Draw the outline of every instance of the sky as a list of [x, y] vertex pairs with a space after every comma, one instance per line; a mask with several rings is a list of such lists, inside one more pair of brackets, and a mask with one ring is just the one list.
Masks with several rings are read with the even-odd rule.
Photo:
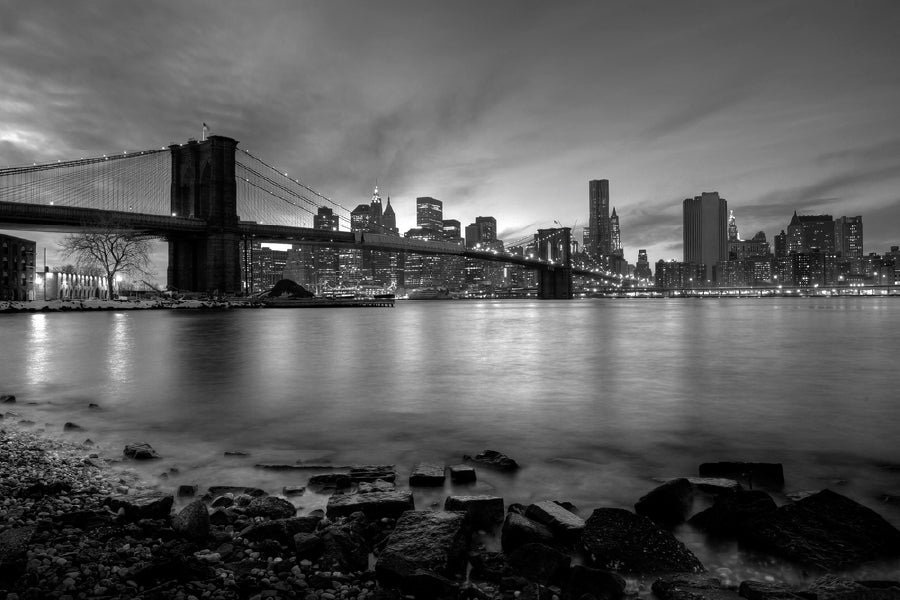
[[[634, 263], [639, 248], [647, 248], [651, 262], [682, 258], [682, 200], [713, 190], [726, 199], [744, 239], [762, 230], [770, 240], [798, 214], [863, 215], [865, 252], [883, 252], [900, 243], [900, 6], [896, 0], [708, 0], [534, 1], [482, 0], [145, 1], [0, 0], [0, 167], [152, 148], [200, 137], [202, 123], [348, 207], [369, 201], [376, 180], [382, 196], [391, 198], [401, 232], [415, 226], [415, 197], [432, 196], [444, 202], [444, 218], [469, 224], [478, 216], [495, 216], [500, 238], [515, 240], [558, 221], [579, 231], [588, 219], [588, 180], [609, 179], [611, 204], [619, 214], [625, 258]], [[34, 239], [54, 257], [54, 237], [21, 230], [12, 234]]]

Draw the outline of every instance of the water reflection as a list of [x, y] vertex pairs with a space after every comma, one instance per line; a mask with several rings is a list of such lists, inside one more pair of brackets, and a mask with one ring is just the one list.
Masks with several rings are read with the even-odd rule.
[[[27, 327], [24, 339], [24, 354], [28, 357], [25, 361], [24, 369], [27, 375], [27, 382], [31, 385], [38, 385], [46, 383], [49, 370], [49, 366], [46, 360], [46, 356], [50, 348], [50, 342], [48, 330], [48, 319], [46, 314], [34, 314], [27, 317]], [[5, 336], [4, 345], [12, 349], [12, 336]]]

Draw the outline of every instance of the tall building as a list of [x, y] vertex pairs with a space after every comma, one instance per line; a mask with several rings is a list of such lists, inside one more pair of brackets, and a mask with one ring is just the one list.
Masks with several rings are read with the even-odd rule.
[[610, 218], [610, 253], [619, 256], [623, 256], [623, 250], [621, 242], [621, 235], [619, 222], [619, 218], [616, 212], [615, 208], [613, 208]]
[[730, 210], [728, 220], [728, 241], [731, 242], [740, 241], [740, 238], [733, 210]]
[[36, 242], [16, 237], [0, 234], [0, 299], [9, 300], [34, 300], [35, 264]]
[[863, 225], [861, 216], [850, 217], [844, 216], [839, 218], [835, 222], [835, 250], [843, 259], [859, 259], [863, 257]]
[[609, 211], [609, 180], [589, 180], [589, 228], [591, 237], [588, 251], [595, 256], [606, 255], [610, 254], [612, 249], [611, 244], [610, 216]]
[[728, 260], [727, 233], [727, 201], [716, 192], [704, 192], [701, 196], [685, 199], [683, 203], [683, 222], [684, 262], [705, 266], [706, 280], [713, 280], [717, 263]]
[[652, 273], [650, 267], [646, 249], [639, 249], [638, 254], [638, 258], [634, 274], [639, 279], [648, 280], [652, 278]]
[[788, 253], [810, 252], [815, 249], [825, 252], [835, 252], [835, 225], [831, 215], [797, 215], [795, 210], [788, 228]]
[[377, 184], [375, 188], [374, 188], [369, 211], [371, 224], [375, 226], [379, 230], [381, 229], [383, 217], [383, 213], [382, 200], [379, 194]]
[[390, 203], [390, 197], [388, 197], [387, 203], [382, 216], [382, 225], [385, 233], [390, 232], [399, 235], [399, 231], [396, 224], [396, 217], [395, 212]]
[[430, 197], [420, 197], [416, 199], [417, 217], [417, 228], [424, 229], [439, 234], [442, 230], [443, 214], [441, 201]]

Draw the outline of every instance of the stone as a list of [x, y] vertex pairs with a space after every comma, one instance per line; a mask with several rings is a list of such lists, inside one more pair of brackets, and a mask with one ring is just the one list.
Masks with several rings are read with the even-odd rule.
[[468, 536], [464, 515], [456, 512], [441, 512], [407, 511], [398, 520], [394, 529], [389, 536], [376, 564], [376, 575], [383, 585], [407, 590], [416, 586], [417, 579], [432, 574], [442, 578], [455, 578], [465, 573]]
[[89, 403], [88, 406], [89, 409], [94, 410], [99, 410], [100, 408], [100, 406], [96, 403]]
[[227, 494], [232, 494], [233, 496], [237, 496], [241, 494], [245, 494], [254, 497], [259, 497], [269, 495], [265, 491], [259, 488], [251, 487], [237, 486], [217, 485], [209, 487], [208, 494], [212, 497], [221, 496]]
[[832, 572], [853, 568], [865, 562], [900, 556], [900, 532], [877, 513], [842, 495], [827, 489], [792, 504], [782, 506], [751, 521], [741, 528], [738, 542], [813, 570]]
[[384, 518], [399, 518], [404, 512], [414, 510], [414, 502], [412, 493], [408, 491], [393, 491], [391, 492], [373, 492], [362, 494], [336, 494], [331, 496], [328, 501], [326, 510], [327, 518], [332, 519], [342, 516], [350, 516], [353, 512], [362, 511], [368, 519], [373, 520]]
[[649, 518], [659, 525], [666, 527], [672, 527], [684, 522], [691, 512], [693, 505], [693, 496], [694, 490], [693, 485], [685, 478], [678, 478], [670, 481], [653, 489], [635, 503], [635, 513]]
[[779, 463], [735, 462], [702, 463], [699, 468], [700, 477], [725, 478], [731, 478], [747, 482], [751, 489], [755, 485], [780, 489], [784, 486], [783, 464]]
[[396, 478], [396, 473], [393, 465], [364, 465], [362, 466], [354, 466], [349, 471], [349, 477], [353, 483], [366, 482], [373, 482], [379, 479], [390, 482], [394, 482]]
[[476, 529], [490, 529], [503, 522], [504, 518], [504, 501], [501, 497], [482, 495], [477, 496], [450, 496], [445, 500], [444, 509], [448, 511], [460, 511], [465, 512], [471, 526]]
[[174, 501], [174, 496], [157, 493], [142, 493], [144, 494], [111, 496], [104, 499], [104, 504], [115, 512], [123, 511], [124, 517], [127, 521], [136, 521], [140, 519], [163, 519], [169, 517]]
[[508, 563], [512, 572], [529, 580], [546, 585], [553, 584], [562, 585], [568, 578], [568, 572], [571, 562], [571, 557], [557, 549], [550, 546], [538, 543], [529, 543], [521, 546], [508, 555]]
[[311, 476], [306, 485], [312, 489], [349, 489], [352, 484], [349, 474], [344, 473], [328, 473]]
[[475, 468], [468, 465], [463, 465], [452, 465], [448, 468], [452, 484], [453, 483], [458, 484], [471, 483], [476, 481], [476, 472]]
[[227, 450], [225, 451], [224, 452], [224, 456], [235, 457], [239, 457], [246, 456], [250, 455], [247, 452], [231, 450]]
[[694, 487], [694, 488], [703, 492], [714, 495], [718, 494], [738, 491], [744, 489], [741, 483], [733, 479], [718, 477], [688, 477], [686, 478]]
[[524, 515], [532, 520], [547, 526], [553, 532], [554, 536], [565, 542], [575, 541], [584, 529], [585, 523], [583, 519], [553, 501], [544, 501], [528, 505]]
[[226, 526], [230, 524], [232, 520], [228, 512], [223, 509], [217, 508], [209, 515], [211, 525], [220, 526]]
[[198, 485], [189, 485], [185, 484], [178, 487], [176, 494], [180, 497], [192, 497], [196, 495], [198, 489]]
[[125, 456], [138, 460], [156, 459], [160, 457], [150, 445], [146, 443], [131, 443], [126, 445], [123, 451]]
[[234, 503], [234, 499], [233, 495], [229, 493], [217, 497], [211, 502], [210, 506], [214, 508], [226, 508], [232, 506]]
[[24, 554], [29, 547], [36, 530], [36, 526], [26, 526], [22, 527], [16, 527], [0, 531], [0, 563], [5, 563], [10, 562]]
[[201, 500], [195, 500], [183, 508], [172, 520], [172, 528], [184, 537], [199, 540], [205, 539], [209, 537], [211, 524], [208, 510], [206, 504]]
[[871, 588], [851, 580], [831, 574], [820, 577], [811, 583], [800, 593], [805, 597], [813, 597], [817, 600], [894, 600], [900, 598], [900, 588]]
[[34, 498], [40, 498], [48, 496], [55, 496], [72, 491], [72, 486], [70, 482], [59, 480], [52, 480], [50, 481], [37, 481], [24, 484], [17, 494], [21, 497]]
[[61, 527], [72, 527], [84, 530], [93, 529], [113, 524], [113, 517], [109, 511], [105, 510], [81, 510], [57, 514], [52, 517], [53, 521]]
[[296, 512], [296, 508], [290, 501], [274, 496], [255, 497], [247, 507], [247, 512], [250, 516], [257, 517], [266, 517], [270, 519], [277, 519], [286, 518], [294, 516]]
[[741, 582], [738, 592], [740, 596], [749, 600], [804, 600], [796, 593], [796, 589], [784, 583], [747, 580]]
[[409, 478], [409, 486], [434, 487], [444, 486], [445, 478], [445, 469], [443, 465], [428, 463], [418, 463]]
[[259, 541], [267, 539], [274, 540], [287, 546], [292, 543], [295, 535], [299, 533], [311, 533], [315, 532], [321, 520], [320, 516], [306, 516], [294, 517], [260, 522], [251, 524], [239, 532], [239, 536], [250, 541]]
[[297, 560], [306, 560], [316, 561], [322, 553], [324, 549], [322, 538], [314, 533], [305, 533], [301, 532], [294, 535], [293, 540], [295, 552]]
[[759, 517], [775, 511], [777, 507], [774, 501], [766, 492], [759, 490], [739, 490], [730, 494], [722, 494], [717, 496], [712, 506], [692, 517], [689, 521], [691, 525], [712, 536], [722, 538], [736, 536], [746, 524]]
[[345, 572], [362, 572], [368, 569], [369, 550], [364, 536], [365, 518], [361, 520], [350, 520], [340, 525], [331, 525], [318, 533], [322, 543], [322, 552], [318, 560], [320, 567], [327, 570]]
[[357, 493], [386, 492], [394, 491], [396, 488], [395, 483], [384, 481], [379, 479], [373, 482], [360, 482], [357, 487]]
[[508, 512], [505, 518], [501, 532], [501, 544], [505, 552], [510, 552], [527, 543], [540, 543], [548, 545], [552, 544], [554, 540], [553, 532], [546, 526], [514, 512]]
[[0, 403], [7, 404], [11, 404], [16, 403], [16, 396], [14, 395], [0, 395]]
[[718, 579], [696, 574], [665, 575], [652, 583], [651, 589], [660, 600], [740, 600], [740, 597], [736, 591], [724, 587]]
[[510, 472], [518, 470], [519, 466], [516, 461], [504, 454], [493, 450], [485, 450], [485, 451], [473, 457], [467, 456], [462, 457], [464, 461], [471, 461], [499, 471]]
[[482, 550], [480, 551], [474, 551], [469, 553], [469, 561], [472, 566], [471, 575], [474, 579], [499, 583], [503, 577], [508, 574], [509, 567], [505, 553], [499, 552], [491, 552]]
[[649, 519], [619, 508], [600, 508], [594, 510], [586, 522], [582, 536], [582, 542], [585, 550], [597, 567], [629, 573], [650, 574], [675, 573], [700, 573], [705, 570], [698, 558], [670, 533], [659, 528]]
[[282, 492], [285, 496], [290, 496], [303, 495], [306, 490], [306, 486], [284, 486]]
[[573, 565], [570, 570], [567, 590], [570, 598], [577, 600], [587, 594], [598, 600], [620, 600], [624, 597], [626, 586], [626, 580], [617, 574], [605, 570], [595, 569], [582, 565]]
[[83, 430], [83, 428], [77, 424], [72, 422], [66, 422], [63, 427], [64, 432], [65, 431], [74, 431]]

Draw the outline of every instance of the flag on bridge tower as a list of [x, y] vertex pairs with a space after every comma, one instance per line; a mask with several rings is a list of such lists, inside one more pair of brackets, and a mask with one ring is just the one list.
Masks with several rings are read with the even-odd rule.
[[205, 141], [207, 138], [209, 132], [209, 128], [207, 124], [204, 122], [202, 126], [202, 128], [201, 141]]

